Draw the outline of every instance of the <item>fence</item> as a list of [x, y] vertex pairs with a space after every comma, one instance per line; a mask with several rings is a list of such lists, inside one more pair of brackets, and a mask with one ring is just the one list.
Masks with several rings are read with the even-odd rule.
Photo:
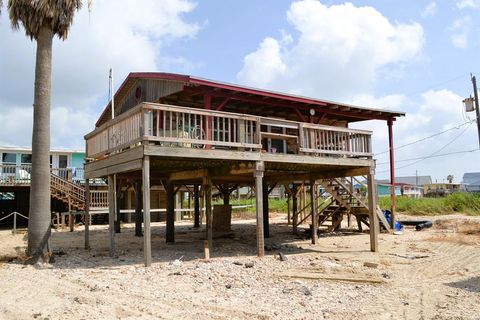
[[15, 234], [17, 233], [17, 215], [27, 220], [29, 220], [29, 218], [17, 212], [13, 212], [8, 215], [0, 219], [0, 221], [4, 220], [12, 216], [13, 214], [13, 227], [12, 231], [14, 235]]

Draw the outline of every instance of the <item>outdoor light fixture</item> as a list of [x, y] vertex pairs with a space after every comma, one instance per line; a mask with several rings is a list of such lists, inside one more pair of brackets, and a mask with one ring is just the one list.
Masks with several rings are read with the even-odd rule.
[[309, 111], [310, 115], [313, 116], [315, 115], [315, 111], [312, 107]]
[[464, 103], [466, 112], [470, 112], [475, 110], [474, 102], [474, 98], [472, 97], [471, 97], [464, 99], [463, 102]]

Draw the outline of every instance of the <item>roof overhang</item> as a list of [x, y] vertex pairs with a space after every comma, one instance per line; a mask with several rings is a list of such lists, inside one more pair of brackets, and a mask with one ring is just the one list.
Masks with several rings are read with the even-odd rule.
[[[115, 94], [116, 101], [124, 95], [126, 91], [140, 79], [145, 79], [175, 81], [183, 83], [184, 87], [183, 91], [190, 94], [207, 95], [237, 101], [241, 101], [253, 104], [259, 104], [271, 106], [277, 106], [280, 108], [290, 108], [300, 116], [311, 109], [319, 113], [323, 113], [337, 116], [349, 122], [371, 120], [387, 120], [394, 121], [398, 117], [405, 116], [404, 112], [367, 107], [363, 107], [331, 101], [283, 93], [238, 85], [215, 81], [187, 75], [169, 73], [146, 72], [142, 73], [130, 73]], [[102, 113], [97, 122], [97, 127], [110, 113], [111, 103], [109, 103]]]

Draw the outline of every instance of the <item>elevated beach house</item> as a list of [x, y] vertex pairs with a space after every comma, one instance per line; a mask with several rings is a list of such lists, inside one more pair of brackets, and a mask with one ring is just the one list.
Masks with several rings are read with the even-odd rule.
[[[269, 237], [269, 219], [268, 194], [278, 183], [286, 187], [292, 201], [292, 226], [295, 233], [299, 225], [307, 223], [313, 231], [328, 222], [334, 230], [338, 227], [344, 214], [357, 218], [358, 225], [365, 224], [370, 228], [371, 250], [376, 252], [379, 220], [383, 218], [376, 205], [374, 174], [375, 165], [371, 142], [372, 131], [350, 129], [350, 123], [371, 120], [384, 120], [389, 133], [392, 151], [392, 124], [405, 113], [363, 107], [228, 84], [185, 75], [164, 73], [130, 73], [96, 122], [96, 129], [86, 135], [86, 157], [85, 174], [88, 192], [88, 179], [108, 177], [110, 204], [110, 248], [113, 255], [115, 247], [116, 198], [123, 185], [131, 185], [135, 188], [137, 227], [141, 227], [143, 217], [145, 265], [151, 264], [150, 193], [145, 191], [160, 185], [166, 193], [166, 242], [175, 242], [175, 193], [182, 186], [191, 188], [195, 197], [194, 227], [200, 224], [199, 197], [204, 198], [206, 224], [205, 247], [214, 251], [213, 236], [215, 221], [223, 220], [229, 213], [228, 196], [233, 189], [242, 186], [253, 186], [256, 196], [256, 231], [257, 255], [264, 255], [264, 237]], [[224, 194], [226, 208], [218, 209], [218, 215], [212, 211], [212, 189]], [[300, 189], [309, 191], [309, 205], [301, 209], [296, 200]], [[367, 180], [368, 198], [354, 191], [354, 185]], [[312, 242], [316, 243], [317, 232], [312, 232]], [[88, 223], [85, 234], [88, 247]], [[390, 161], [393, 169], [393, 152]]]

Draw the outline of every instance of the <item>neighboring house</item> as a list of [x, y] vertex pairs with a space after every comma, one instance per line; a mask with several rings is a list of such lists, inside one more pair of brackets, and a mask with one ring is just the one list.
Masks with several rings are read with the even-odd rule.
[[432, 184], [432, 181], [431, 176], [405, 176], [403, 177], [395, 177], [395, 184], [401, 184], [414, 186], [418, 186], [422, 187], [427, 184]]
[[[2, 170], [0, 172], [0, 180], [6, 180], [19, 179], [24, 181], [30, 179], [32, 156], [30, 148], [16, 147], [0, 147], [0, 165]], [[52, 149], [50, 156], [50, 164], [52, 169], [52, 173], [56, 174], [62, 178], [74, 181], [83, 181], [83, 170], [85, 154], [84, 151], [78, 150]]]
[[[27, 216], [29, 212], [29, 203], [30, 185], [32, 162], [32, 153], [30, 148], [14, 147], [0, 147], [0, 218], [14, 211], [15, 211]], [[83, 209], [84, 201], [83, 189], [84, 177], [84, 161], [85, 155], [84, 151], [78, 150], [72, 150], [52, 149], [50, 156], [50, 163], [52, 171], [51, 181], [52, 211], [58, 212], [62, 212], [70, 210], [79, 210]], [[5, 219], [0, 223], [6, 225], [11, 225], [11, 219]], [[101, 188], [101, 187], [97, 184], [91, 188]], [[27, 222], [23, 219], [19, 223], [24, 224]]]
[[480, 172], [471, 172], [469, 173], [465, 173], [463, 176], [463, 183], [467, 192], [480, 192]]
[[[415, 198], [423, 196], [423, 188], [403, 183], [395, 183], [395, 195], [400, 196], [415, 197]], [[391, 185], [389, 180], [376, 180], [377, 192], [379, 197], [387, 196], [391, 196]], [[356, 184], [356, 188], [361, 188], [360, 184]]]
[[429, 197], [444, 196], [457, 192], [461, 192], [462, 190], [462, 184], [460, 183], [432, 183], [428, 184], [425, 184], [424, 187], [425, 192], [425, 196]]
[[424, 191], [423, 187], [412, 185], [400, 183], [398, 185], [400, 186], [402, 195], [407, 197], [416, 198], [423, 197], [424, 193]]
[[[379, 197], [383, 197], [390, 196], [391, 194], [392, 187], [391, 184], [383, 183], [378, 183], [377, 181], [377, 193]], [[397, 185], [395, 185], [395, 193], [398, 197], [399, 196], [402, 194], [401, 191], [401, 187]]]

